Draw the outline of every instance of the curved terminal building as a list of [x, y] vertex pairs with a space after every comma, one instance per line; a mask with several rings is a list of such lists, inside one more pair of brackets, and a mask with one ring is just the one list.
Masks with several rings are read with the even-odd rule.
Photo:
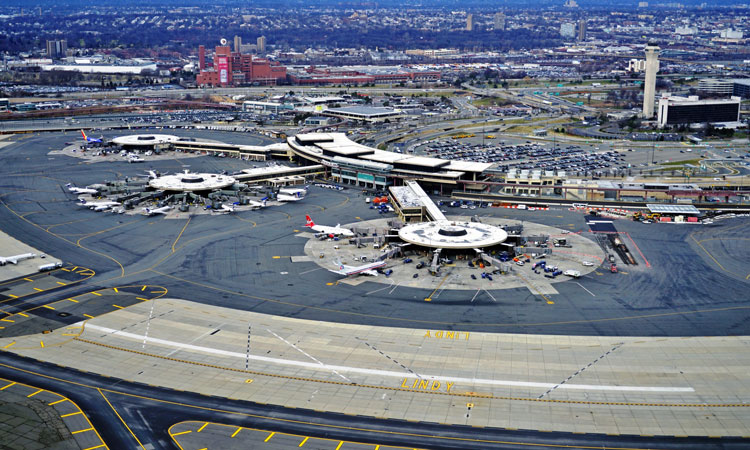
[[415, 156], [376, 149], [354, 142], [343, 133], [306, 133], [286, 138], [293, 154], [301, 160], [330, 167], [334, 181], [366, 188], [383, 189], [387, 186], [393, 184], [395, 180], [416, 180], [429, 189], [441, 190], [446, 187], [471, 190], [484, 188], [478, 182], [486, 180], [484, 172], [491, 167], [492, 163], [483, 163], [447, 160], [421, 156]]
[[225, 175], [204, 173], [191, 173], [187, 172], [171, 175], [167, 175], [156, 178], [149, 181], [149, 187], [158, 190], [169, 192], [202, 192], [213, 191], [230, 187], [234, 185], [236, 181], [234, 177]]
[[139, 134], [135, 135], [129, 135], [116, 137], [111, 141], [115, 144], [127, 149], [152, 149], [156, 146], [166, 144], [171, 144], [179, 140], [178, 136], [161, 134], [151, 134], [147, 135], [143, 134]]

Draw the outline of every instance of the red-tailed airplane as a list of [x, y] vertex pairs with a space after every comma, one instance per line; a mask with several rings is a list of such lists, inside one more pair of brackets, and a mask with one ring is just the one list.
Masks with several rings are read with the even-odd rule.
[[339, 226], [341, 225], [332, 226], [316, 225], [313, 221], [309, 215], [306, 215], [306, 224], [305, 226], [319, 233], [330, 235], [338, 236], [353, 237], [354, 233], [350, 230]]

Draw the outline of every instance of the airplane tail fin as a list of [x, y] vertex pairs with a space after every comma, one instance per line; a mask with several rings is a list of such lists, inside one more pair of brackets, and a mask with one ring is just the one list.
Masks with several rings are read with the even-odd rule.
[[306, 225], [304, 225], [308, 227], [312, 227], [315, 225], [310, 216], [308, 215], [306, 215]]
[[80, 129], [82, 130], [80, 130], [82, 135], [84, 139], [84, 140], [88, 140], [88, 139], [84, 131], [85, 130]]

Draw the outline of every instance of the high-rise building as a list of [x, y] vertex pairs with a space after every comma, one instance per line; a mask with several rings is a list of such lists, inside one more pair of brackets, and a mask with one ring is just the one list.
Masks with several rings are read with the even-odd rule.
[[578, 41], [585, 41], [586, 39], [587, 25], [587, 21], [584, 19], [579, 19], [578, 24]]
[[266, 40], [265, 36], [259, 36], [256, 41], [256, 45], [258, 53], [259, 52], [265, 52], [266, 48]]
[[568, 22], [566, 23], [562, 23], [560, 27], [560, 35], [563, 37], [570, 38], [574, 38], [576, 35], [576, 31], [575, 24], [573, 23]]
[[234, 46], [233, 47], [235, 52], [239, 52], [241, 51], [242, 43], [242, 39], [240, 36], [236, 35], [234, 37], [234, 43], [233, 41]]
[[199, 45], [199, 72], [205, 70], [205, 46], [203, 45]]
[[466, 18], [466, 30], [469, 31], [473, 31], [474, 24], [473, 21], [473, 14], [469, 13]]
[[655, 89], [656, 75], [659, 70], [659, 60], [658, 60], [660, 49], [655, 43], [651, 42], [645, 47], [646, 61], [644, 88], [643, 117], [650, 120], [654, 116], [655, 94]]
[[494, 29], [497, 30], [505, 30], [506, 25], [506, 21], [505, 14], [501, 12], [497, 12], [494, 17]]
[[700, 100], [697, 96], [686, 97], [671, 96], [666, 94], [659, 100], [658, 123], [660, 127], [672, 125], [702, 123], [740, 122], [740, 108], [741, 100], [738, 96], [727, 99]]
[[67, 50], [67, 40], [64, 39], [60, 40], [46, 40], [46, 53], [49, 58], [54, 58], [65, 57]]

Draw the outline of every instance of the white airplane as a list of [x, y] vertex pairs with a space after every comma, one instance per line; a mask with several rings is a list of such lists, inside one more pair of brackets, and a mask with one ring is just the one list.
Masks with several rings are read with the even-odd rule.
[[155, 179], [159, 178], [159, 177], [167, 174], [168, 172], [161, 173], [157, 171], [152, 170], [148, 170], [146, 175], [147, 175], [149, 179]]
[[381, 268], [386, 266], [386, 261], [384, 260], [357, 266], [348, 266], [340, 262], [341, 261], [336, 262], [338, 269], [327, 269], [330, 271], [345, 276], [360, 275], [377, 276], [378, 274], [376, 269]]
[[80, 201], [79, 205], [89, 207], [87, 208], [93, 209], [97, 211], [101, 211], [109, 208], [115, 206], [119, 206], [120, 204], [119, 202], [111, 201], [88, 202], [84, 199], [79, 199]]
[[286, 194], [279, 192], [277, 195], [277, 200], [281, 202], [298, 201], [303, 199], [305, 195], [299, 194]]
[[153, 216], [153, 215], [162, 214], [166, 215], [172, 208], [172, 207], [168, 205], [158, 208], [156, 208], [152, 209], [147, 207], [142, 209], [144, 215]]
[[308, 188], [306, 185], [304, 188], [280, 188], [278, 192], [280, 193], [278, 194], [295, 195], [302, 196], [306, 195]]
[[0, 266], [6, 265], [7, 263], [16, 264], [20, 261], [36, 257], [36, 254], [32, 253], [27, 253], [6, 257], [0, 257]]
[[74, 193], [75, 194], [96, 194], [99, 192], [95, 189], [89, 188], [82, 188], [74, 186], [70, 183], [69, 182], [66, 186], [70, 192]]
[[220, 213], [231, 213], [235, 211], [235, 209], [234, 205], [227, 205], [222, 203], [219, 208], [208, 208], [206, 209], [210, 209], [211, 212]]
[[306, 215], [306, 222], [305, 226], [319, 233], [330, 235], [338, 236], [353, 237], [354, 233], [350, 230], [342, 227], [338, 224], [334, 227], [332, 226], [316, 225], [313, 221], [309, 215]]
[[265, 197], [260, 202], [252, 200], [248, 200], [248, 205], [250, 205], [252, 209], [258, 209], [266, 207], [266, 203], [268, 199], [269, 198]]

